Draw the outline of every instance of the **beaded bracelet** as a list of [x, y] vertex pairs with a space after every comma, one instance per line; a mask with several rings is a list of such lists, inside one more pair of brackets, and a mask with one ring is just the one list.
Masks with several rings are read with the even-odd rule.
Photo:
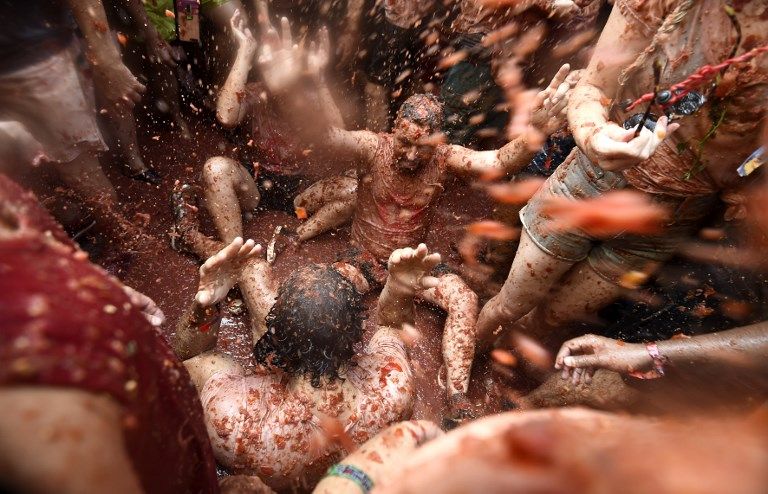
[[336, 464], [329, 468], [326, 474], [326, 477], [334, 476], [348, 479], [356, 483], [361, 489], [364, 494], [368, 494], [375, 484], [368, 475], [360, 469], [352, 465], [344, 464]]

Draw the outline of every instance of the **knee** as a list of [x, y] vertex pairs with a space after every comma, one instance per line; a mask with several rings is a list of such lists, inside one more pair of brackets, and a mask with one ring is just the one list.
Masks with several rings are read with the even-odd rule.
[[230, 176], [234, 171], [236, 164], [233, 160], [223, 157], [213, 157], [206, 161], [203, 167], [203, 178], [206, 184], [211, 185], [218, 182], [224, 178]]

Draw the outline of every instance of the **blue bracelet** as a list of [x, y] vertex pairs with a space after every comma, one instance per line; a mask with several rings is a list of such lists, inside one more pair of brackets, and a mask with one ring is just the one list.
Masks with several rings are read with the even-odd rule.
[[329, 468], [326, 474], [326, 477], [334, 476], [348, 479], [356, 483], [361, 489], [364, 494], [368, 494], [375, 484], [368, 475], [360, 469], [354, 466], [345, 464], [336, 464]]

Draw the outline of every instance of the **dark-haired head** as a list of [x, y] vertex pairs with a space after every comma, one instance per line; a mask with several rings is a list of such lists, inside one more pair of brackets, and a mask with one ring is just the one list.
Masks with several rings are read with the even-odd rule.
[[313, 264], [294, 271], [280, 286], [277, 298], [266, 319], [267, 331], [254, 347], [254, 356], [259, 363], [275, 365], [293, 375], [309, 375], [313, 386], [319, 386], [323, 375], [332, 380], [339, 378], [338, 370], [351, 363], [354, 352], [354, 345], [361, 340], [364, 309], [362, 303], [361, 296], [350, 282], [329, 265]]
[[441, 131], [443, 126], [444, 116], [442, 105], [434, 95], [428, 94], [417, 94], [408, 98], [399, 109], [393, 130], [395, 142], [395, 155], [397, 168], [403, 171], [414, 171], [431, 160], [435, 149], [434, 144], [428, 144], [435, 140], [427, 138]]

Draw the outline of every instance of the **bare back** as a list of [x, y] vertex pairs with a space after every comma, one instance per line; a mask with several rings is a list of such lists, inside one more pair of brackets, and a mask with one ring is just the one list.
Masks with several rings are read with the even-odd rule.
[[376, 333], [355, 366], [348, 370], [344, 379], [314, 389], [306, 377], [294, 378], [276, 370], [248, 376], [225, 372], [217, 373], [207, 380], [201, 391], [207, 426], [217, 460], [235, 472], [256, 474], [274, 489], [285, 488], [298, 482], [316, 482], [329, 466], [345, 453], [341, 447], [329, 440], [322, 427], [323, 416], [338, 419], [346, 434], [356, 443], [362, 443], [390, 424], [410, 417], [413, 399], [413, 387], [410, 366], [402, 340], [385, 329]]

